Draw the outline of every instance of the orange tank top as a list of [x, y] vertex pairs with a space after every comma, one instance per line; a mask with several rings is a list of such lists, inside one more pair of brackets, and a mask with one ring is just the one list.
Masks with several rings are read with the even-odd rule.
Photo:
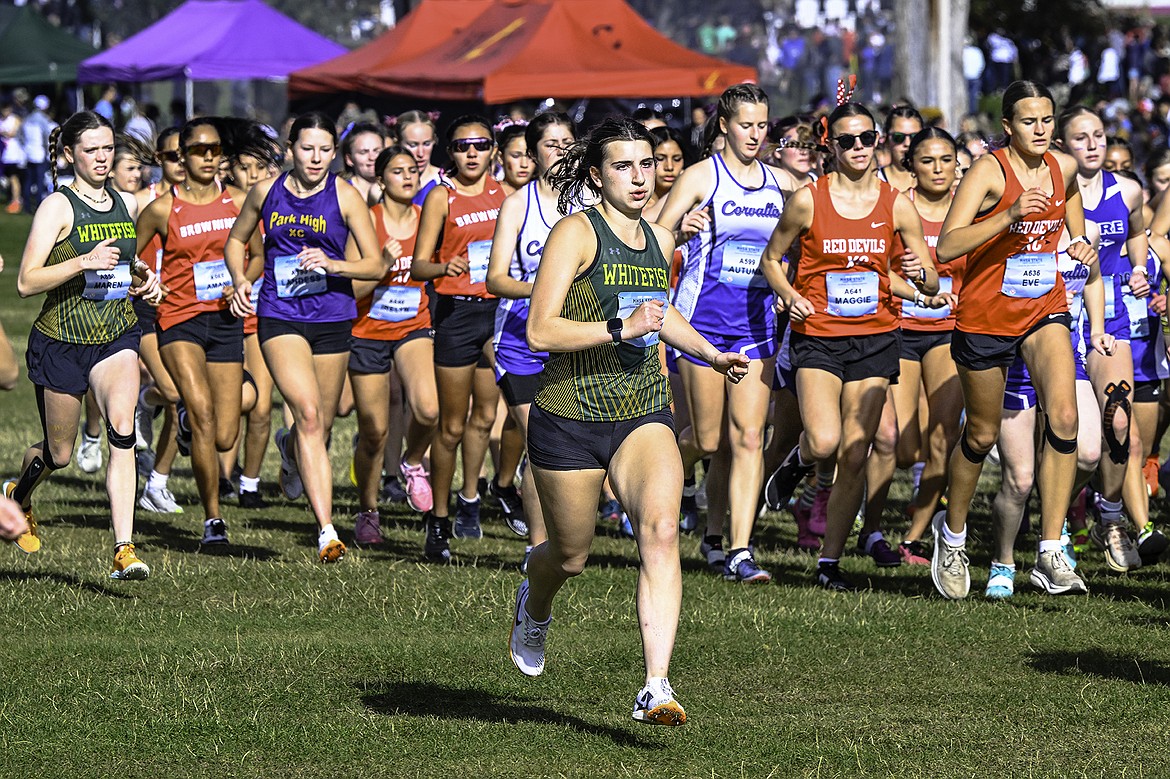
[[[1066, 220], [1063, 178], [1055, 156], [1046, 152], [1044, 159], [1051, 177], [1054, 195], [1046, 212], [1030, 216], [1013, 223], [1004, 231], [972, 251], [966, 261], [955, 327], [965, 332], [998, 336], [1015, 337], [1025, 334], [1045, 317], [1068, 310], [1063, 280], [1057, 268], [1057, 245]], [[1025, 192], [1008, 159], [1006, 148], [993, 152], [1005, 176], [1004, 192], [998, 203], [990, 210], [975, 217], [976, 224], [1007, 210]]]
[[163, 248], [161, 280], [170, 290], [158, 308], [158, 323], [163, 330], [192, 318], [201, 313], [226, 309], [228, 304], [222, 295], [223, 287], [232, 283], [224, 258], [224, 245], [239, 213], [230, 193], [225, 189], [209, 204], [199, 205], [178, 199], [177, 188], [172, 191], [172, 204], [168, 218], [167, 236]]
[[[412, 281], [410, 275], [417, 233], [405, 238], [398, 238], [404, 253], [395, 263], [373, 292], [357, 301], [358, 315], [351, 332], [355, 337], [374, 340], [397, 341], [414, 332], [432, 326], [425, 282]], [[385, 226], [383, 205], [379, 203], [370, 208], [379, 245], [383, 247], [391, 237]], [[417, 220], [421, 208], [412, 206]]]
[[475, 195], [463, 194], [452, 188], [447, 190], [448, 212], [438, 253], [438, 262], [447, 262], [461, 256], [469, 259], [469, 270], [458, 276], [442, 276], [433, 280], [436, 294], [492, 298], [486, 289], [487, 266], [497, 217], [506, 194], [500, 184], [488, 175], [482, 193]]
[[[902, 319], [901, 324], [902, 330], [924, 332], [944, 332], [953, 330], [955, 321], [954, 313], [949, 307], [941, 309], [931, 309], [915, 306], [913, 301], [900, 301]], [[939, 277], [940, 293], [959, 293], [965, 256], [948, 263], [942, 263], [938, 261], [936, 249], [943, 223], [920, 218], [923, 228], [924, 238]], [[901, 275], [901, 257], [906, 251], [899, 235], [895, 241], [895, 250], [891, 257], [892, 267], [895, 273]], [[906, 194], [913, 200], [913, 189]]]
[[876, 205], [870, 214], [860, 219], [848, 219], [838, 214], [830, 197], [829, 175], [807, 185], [811, 189], [814, 201], [813, 224], [800, 240], [801, 253], [794, 282], [795, 290], [813, 305], [815, 313], [803, 321], [790, 323], [794, 332], [816, 337], [846, 337], [879, 334], [898, 328], [897, 310], [891, 298], [888, 271], [894, 239], [893, 209], [898, 192], [885, 182], [879, 182], [880, 192]]

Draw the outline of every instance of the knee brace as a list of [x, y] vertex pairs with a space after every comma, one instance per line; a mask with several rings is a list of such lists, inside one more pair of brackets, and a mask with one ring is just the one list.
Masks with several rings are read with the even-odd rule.
[[1057, 436], [1053, 431], [1047, 418], [1045, 422], [1044, 435], [1045, 439], [1049, 446], [1057, 453], [1067, 455], [1076, 453], [1077, 449], [1077, 441], [1075, 437], [1071, 439], [1064, 439]]
[[[1129, 455], [1129, 440], [1128, 431], [1131, 418], [1132, 407], [1129, 399], [1132, 388], [1127, 381], [1123, 380], [1117, 383], [1109, 383], [1104, 391], [1106, 399], [1102, 415], [1104, 439], [1108, 447], [1110, 459], [1114, 464], [1120, 465], [1127, 462]], [[1119, 410], [1125, 414], [1127, 421], [1127, 432], [1120, 441], [1114, 429], [1113, 422]]]
[[125, 450], [131, 450], [135, 449], [136, 439], [134, 432], [123, 435], [118, 433], [107, 421], [106, 425], [107, 439], [111, 448], [115, 448]]
[[967, 435], [968, 429], [965, 425], [959, 439], [959, 443], [960, 449], [965, 458], [974, 464], [982, 464], [987, 458], [989, 451], [981, 452], [977, 451], [970, 443]]

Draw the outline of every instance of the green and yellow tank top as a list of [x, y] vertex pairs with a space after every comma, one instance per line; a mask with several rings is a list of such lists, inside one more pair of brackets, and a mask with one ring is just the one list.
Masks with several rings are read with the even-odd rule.
[[[579, 421], [604, 422], [627, 420], [659, 411], [671, 405], [671, 395], [667, 379], [661, 372], [657, 332], [640, 338], [598, 346], [575, 352], [553, 353], [544, 369], [542, 387], [535, 399], [536, 405], [546, 412]], [[574, 280], [567, 294], [562, 311], [563, 318], [583, 322], [603, 322], [615, 317], [626, 317], [647, 299], [667, 300], [670, 268], [649, 225], [643, 220], [641, 224], [646, 244], [643, 250], [632, 249], [618, 238], [595, 207], [584, 211], [597, 236], [597, 253], [592, 264]]]
[[106, 271], [86, 270], [47, 293], [45, 302], [34, 324], [42, 334], [63, 342], [82, 344], [99, 344], [112, 342], [136, 324], [137, 320], [128, 295], [132, 281], [130, 273], [131, 264], [136, 256], [136, 230], [125, 203], [119, 193], [107, 186], [113, 207], [106, 211], [96, 210], [67, 186], [59, 189], [70, 201], [73, 211], [73, 227], [69, 234], [54, 246], [46, 262], [46, 267], [58, 264], [90, 252], [102, 241], [112, 238], [120, 253], [119, 263], [114, 269]]

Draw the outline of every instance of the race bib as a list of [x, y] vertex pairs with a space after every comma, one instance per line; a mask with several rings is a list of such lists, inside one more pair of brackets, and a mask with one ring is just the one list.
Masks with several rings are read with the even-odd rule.
[[418, 315], [421, 302], [422, 289], [418, 287], [396, 286], [379, 286], [374, 291], [368, 317], [376, 320], [390, 322], [400, 322], [407, 321]]
[[1011, 256], [1007, 259], [1001, 289], [1001, 293], [1007, 296], [1017, 298], [1040, 298], [1055, 288], [1057, 269], [1057, 258], [1055, 253], [1025, 253]]
[[1123, 301], [1129, 322], [1129, 331], [1131, 338], [1147, 338], [1150, 334], [1148, 298], [1137, 298], [1130, 293], [1128, 285], [1123, 287]]
[[258, 303], [259, 298], [264, 279], [261, 277], [252, 284], [250, 298], [251, 304], [255, 307]]
[[719, 282], [742, 288], [767, 286], [767, 281], [759, 269], [764, 245], [756, 243], [739, 241], [731, 241], [724, 245]]
[[[625, 318], [632, 314], [639, 306], [648, 301], [657, 300], [667, 304], [667, 293], [663, 291], [631, 291], [618, 293], [618, 317]], [[659, 332], [651, 332], [637, 338], [627, 339], [625, 343], [638, 347], [647, 347], [657, 344], [659, 340]]]
[[469, 267], [468, 272], [472, 283], [478, 284], [486, 281], [490, 252], [492, 244], [492, 240], [472, 241], [468, 246]]
[[1081, 326], [1084, 309], [1083, 293], [1074, 295], [1069, 307], [1070, 316], [1073, 328], [1076, 329]]
[[85, 286], [81, 296], [85, 299], [95, 301], [109, 301], [123, 299], [128, 296], [131, 283], [130, 265], [126, 263], [121, 263], [109, 270], [84, 270]]
[[[902, 305], [903, 316], [924, 319], [944, 319], [951, 315], [950, 305], [935, 309], [917, 306], [913, 301], [904, 301]], [[939, 277], [939, 295], [953, 292], [953, 279], [949, 277]]]
[[274, 275], [277, 287], [278, 298], [286, 298], [313, 295], [325, 292], [327, 287], [325, 272], [315, 270], [305, 270], [299, 267], [300, 259], [296, 256], [282, 256], [274, 258]]
[[872, 271], [860, 272], [834, 272], [825, 274], [828, 313], [834, 316], [855, 318], [874, 315], [877, 311], [879, 292], [879, 278], [877, 273]]
[[223, 295], [223, 287], [231, 285], [232, 281], [224, 259], [194, 263], [193, 270], [196, 296], [199, 301], [216, 301], [221, 299]]

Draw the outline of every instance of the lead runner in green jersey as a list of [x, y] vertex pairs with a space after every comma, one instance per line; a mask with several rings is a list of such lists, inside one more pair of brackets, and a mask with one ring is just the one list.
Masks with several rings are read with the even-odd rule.
[[511, 659], [523, 673], [534, 677], [544, 670], [544, 650], [554, 596], [569, 577], [582, 573], [594, 533], [598, 500], [606, 474], [635, 529], [641, 563], [637, 582], [637, 603], [646, 672], [645, 685], [634, 701], [633, 719], [650, 724], [681, 725], [687, 718], [667, 679], [681, 604], [681, 574], [677, 535], [683, 476], [670, 410], [671, 394], [659, 360], [658, 339], [707, 363], [736, 383], [746, 374], [749, 361], [743, 354], [719, 352], [666, 303], [674, 241], [669, 231], [642, 220], [642, 211], [654, 184], [654, 139], [641, 125], [625, 118], [604, 121], [584, 140], [571, 147], [552, 176], [560, 195], [560, 211], [591, 198], [598, 205], [562, 218], [553, 229], [546, 244], [532, 294], [527, 333], [532, 350], [552, 353], [530, 415], [528, 438], [530, 466], [545, 512], [549, 540], [532, 550], [527, 579], [519, 588], [510, 641]]
[[146, 579], [150, 569], [137, 557], [132, 541], [136, 479], [134, 416], [139, 390], [138, 354], [139, 326], [128, 295], [140, 295], [156, 305], [161, 294], [155, 274], [136, 257], [135, 222], [137, 203], [132, 195], [117, 192], [108, 184], [114, 160], [114, 133], [109, 121], [92, 112], [79, 112], [50, 134], [48, 157], [56, 160], [59, 150], [74, 170], [74, 182], [51, 193], [38, 207], [22, 257], [17, 286], [22, 297], [45, 293], [46, 300], [29, 336], [27, 359], [29, 377], [35, 387], [44, 438], [26, 451], [19, 480], [4, 483], [4, 494], [21, 504], [30, 528], [15, 541], [25, 553], [36, 553], [42, 544], [31, 509], [31, 493], [48, 473], [70, 463], [85, 394], [91, 387], [107, 426], [107, 439], [110, 448], [106, 482], [115, 544], [111, 579]]

